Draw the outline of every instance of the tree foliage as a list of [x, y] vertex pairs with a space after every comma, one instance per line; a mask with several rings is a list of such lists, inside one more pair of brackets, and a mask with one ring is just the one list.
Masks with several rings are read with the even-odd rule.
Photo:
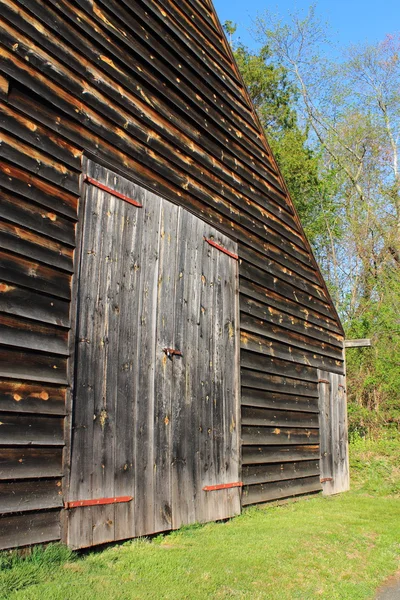
[[236, 31], [236, 25], [228, 20], [223, 26], [230, 38], [236, 60], [263, 127], [266, 132], [271, 146], [292, 198], [300, 215], [301, 220], [310, 241], [316, 251], [324, 247], [329, 237], [328, 228], [337, 229], [332, 219], [332, 213], [330, 188], [335, 181], [323, 169], [321, 153], [309, 144], [308, 127], [302, 127], [299, 122], [297, 113], [298, 91], [297, 86], [289, 79], [287, 68], [273, 62], [270, 48], [268, 44], [263, 45], [257, 52], [253, 52], [240, 43], [232, 44], [232, 37]]
[[[399, 315], [400, 294], [400, 35], [387, 35], [381, 43], [353, 46], [341, 52], [331, 50], [328, 27], [318, 19], [314, 5], [305, 14], [295, 13], [284, 20], [267, 11], [256, 19], [255, 32], [261, 49], [252, 52], [238, 43], [234, 48], [236, 58], [289, 189], [326, 278], [349, 337], [373, 337], [373, 349], [349, 350], [347, 358], [352, 421], [354, 426], [367, 429], [377, 422], [400, 424], [400, 319]], [[231, 23], [231, 38], [236, 27]]]

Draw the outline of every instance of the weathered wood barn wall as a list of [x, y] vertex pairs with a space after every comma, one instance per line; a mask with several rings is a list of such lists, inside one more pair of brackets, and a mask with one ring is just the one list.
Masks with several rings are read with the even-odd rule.
[[[170, 528], [194, 519], [221, 518], [238, 512], [237, 496], [224, 496], [225, 512], [186, 512], [174, 522], [164, 509], [164, 522], [117, 532], [106, 509], [95, 518], [103, 522], [103, 534], [79, 540], [80, 523], [90, 518], [84, 508], [64, 508], [64, 503], [73, 499], [70, 484], [78, 494], [80, 472], [72, 483], [71, 458], [77, 463], [84, 455], [73, 456], [83, 398], [74, 389], [79, 368], [76, 333], [82, 311], [78, 303], [82, 248], [89, 236], [84, 204], [90, 201], [86, 176], [92, 167], [99, 181], [127, 196], [126, 190], [150, 203], [172, 202], [206, 224], [204, 232], [238, 257], [240, 324], [240, 419], [231, 420], [231, 443], [241, 423], [241, 459], [237, 475], [244, 489], [236, 488], [243, 505], [319, 490], [326, 484], [335, 492], [348, 486], [346, 443], [343, 330], [246, 91], [210, 0], [0, 0], [0, 511], [0, 548], [64, 539], [75, 530], [74, 547]], [[103, 192], [98, 210], [116, 210], [109, 194]], [[100, 411], [90, 425], [94, 438], [104, 426]], [[231, 313], [229, 322], [235, 332], [239, 324]], [[216, 490], [213, 502], [217, 507], [222, 490]], [[175, 228], [176, 235], [188, 236], [188, 230]], [[165, 208], [172, 221], [181, 217]], [[216, 437], [219, 432], [211, 425], [209, 435]], [[236, 379], [233, 367], [225, 377]], [[146, 189], [157, 196], [146, 200]], [[192, 226], [202, 236], [200, 223]], [[164, 413], [165, 424], [172, 415]], [[324, 447], [321, 461], [320, 438]]]

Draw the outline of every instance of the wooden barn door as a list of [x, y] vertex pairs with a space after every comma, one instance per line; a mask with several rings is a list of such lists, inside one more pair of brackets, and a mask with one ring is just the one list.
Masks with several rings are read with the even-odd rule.
[[71, 547], [82, 547], [171, 529], [187, 523], [225, 518], [240, 512], [239, 487], [230, 487], [239, 480], [239, 456], [238, 445], [237, 276], [236, 245], [188, 212], [93, 163], [88, 160], [85, 202], [78, 300], [77, 340], [69, 491], [67, 499], [68, 542]]
[[349, 490], [349, 476], [347, 426], [347, 407], [345, 383], [345, 376], [329, 372], [318, 370], [320, 423], [321, 481], [324, 495], [330, 495]]

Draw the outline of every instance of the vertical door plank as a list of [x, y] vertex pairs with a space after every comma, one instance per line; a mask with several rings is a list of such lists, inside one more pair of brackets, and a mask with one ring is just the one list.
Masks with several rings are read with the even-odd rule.
[[[134, 452], [134, 418], [135, 400], [138, 394], [137, 386], [140, 357], [140, 349], [138, 343], [138, 322], [140, 279], [140, 252], [143, 228], [143, 217], [141, 209], [137, 209], [126, 203], [122, 203], [124, 220], [121, 238], [121, 247], [119, 280], [120, 302], [117, 308], [119, 312], [119, 332], [117, 344], [117, 359], [118, 367], [117, 398], [115, 414], [117, 441], [115, 448], [115, 496], [134, 496], [135, 461]], [[134, 499], [133, 501], [115, 505], [115, 528], [114, 535], [116, 540], [134, 537], [135, 531]], [[144, 199], [144, 190], [126, 181], [119, 181], [118, 191], [143, 203]], [[111, 181], [109, 186], [113, 187], [116, 183]]]
[[[93, 428], [95, 409], [95, 383], [101, 375], [96, 371], [96, 367], [101, 366], [98, 360], [98, 349], [96, 339], [97, 332], [93, 309], [97, 302], [98, 288], [100, 281], [98, 267], [103, 245], [102, 226], [102, 204], [95, 188], [86, 188], [84, 227], [82, 246], [82, 261], [78, 294], [78, 305], [79, 309], [76, 358], [75, 389], [71, 455], [71, 473], [68, 500], [92, 499]], [[84, 509], [69, 511], [69, 544], [73, 547], [79, 547], [81, 542], [86, 546], [92, 545], [92, 522]]]
[[331, 396], [331, 375], [329, 372], [318, 370], [319, 409], [319, 428], [320, 432], [321, 474], [323, 494], [328, 495], [332, 494], [334, 489], [333, 475], [332, 436]]
[[338, 420], [339, 449], [338, 466], [336, 481], [336, 492], [338, 493], [348, 491], [350, 487], [349, 474], [348, 436], [347, 419], [346, 383], [346, 379], [344, 375], [335, 375], [338, 381], [337, 390]]
[[[220, 496], [219, 492], [206, 493], [201, 489], [205, 486], [218, 484], [222, 482], [217, 480], [218, 472], [216, 467], [217, 431], [217, 423], [215, 419], [215, 407], [220, 401], [216, 387], [218, 385], [215, 360], [216, 322], [216, 313], [214, 287], [217, 274], [217, 264], [219, 251], [209, 245], [203, 239], [202, 246], [201, 308], [200, 323], [200, 335], [201, 343], [198, 356], [200, 377], [204, 383], [203, 394], [199, 408], [202, 435], [199, 440], [199, 453], [200, 459], [198, 467], [199, 473], [199, 488], [196, 514], [199, 521], [205, 521], [212, 520], [212, 515], [215, 509], [214, 501], [219, 502]], [[203, 224], [203, 237], [207, 238], [211, 237], [209, 227]]]
[[321, 476], [324, 496], [338, 493], [349, 490], [349, 475], [347, 429], [347, 409], [345, 383], [345, 376], [324, 371], [318, 371], [319, 388], [320, 425], [321, 447]]
[[177, 528], [186, 523], [192, 523], [196, 520], [194, 503], [195, 487], [195, 463], [197, 459], [196, 439], [198, 432], [194, 429], [192, 412], [198, 410], [199, 392], [193, 395], [193, 385], [202, 386], [197, 374], [196, 351], [198, 340], [198, 321], [199, 301], [195, 281], [200, 269], [198, 262], [198, 252], [197, 221], [186, 211], [181, 209], [178, 232], [178, 252], [175, 309], [175, 344], [182, 352], [182, 359], [173, 360], [173, 379], [174, 385], [172, 403], [172, 509], [173, 528]]
[[[224, 256], [226, 267], [223, 271], [222, 278], [223, 330], [221, 370], [221, 375], [224, 404], [223, 427], [224, 440], [223, 449], [223, 463], [225, 467], [225, 482], [235, 482], [239, 480], [240, 458], [239, 435], [239, 391], [240, 387], [239, 374], [239, 338], [238, 265], [236, 261]], [[239, 514], [241, 509], [240, 502], [241, 492], [240, 488], [225, 489], [225, 515], [230, 516]], [[231, 251], [237, 253], [236, 243]]]
[[154, 447], [154, 523], [155, 531], [161, 531], [172, 528], [172, 511], [171, 466], [172, 459], [171, 444], [171, 419], [173, 372], [173, 364], [182, 358], [174, 357], [168, 358], [163, 349], [176, 347], [174, 331], [175, 321], [175, 299], [177, 276], [177, 252], [179, 236], [178, 232], [180, 211], [177, 206], [163, 200], [161, 204], [157, 294], [157, 322], [155, 364], [155, 390], [154, 435], [153, 441]]
[[155, 370], [155, 350], [158, 273], [158, 267], [161, 199], [150, 192], [146, 192], [143, 204], [143, 232], [141, 248], [141, 258], [139, 266], [141, 273], [139, 296], [138, 340], [139, 356], [138, 391], [136, 399], [135, 413], [136, 417], [134, 430], [135, 442], [135, 529], [137, 535], [155, 532], [154, 516], [155, 512], [154, 461], [154, 424], [155, 392], [154, 388]]

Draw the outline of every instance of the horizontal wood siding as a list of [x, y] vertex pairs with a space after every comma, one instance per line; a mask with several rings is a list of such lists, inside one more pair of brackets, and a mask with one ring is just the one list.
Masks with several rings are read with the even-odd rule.
[[[63, 417], [62, 398], [68, 384], [66, 335], [70, 324], [71, 278], [75, 269], [74, 254], [79, 188], [79, 172], [82, 153], [123, 176], [184, 207], [238, 243], [239, 256], [243, 419], [258, 421], [244, 426], [244, 440], [256, 439], [260, 447], [244, 444], [243, 458], [265, 459], [265, 474], [277, 447], [286, 448], [293, 464], [286, 472], [290, 485], [279, 486], [268, 478], [244, 493], [249, 502], [287, 495], [319, 487], [316, 475], [293, 478], [294, 467], [309, 447], [318, 448], [318, 428], [310, 427], [306, 414], [315, 412], [316, 369], [342, 374], [344, 365], [339, 350], [343, 332], [285, 186], [242, 83], [220, 25], [211, 6], [191, 0], [0, 0], [0, 312], [1, 320], [0, 377], [6, 386], [33, 386], [0, 395], [0, 410], [11, 417], [21, 413], [21, 428], [27, 413], [35, 413], [30, 434], [38, 441], [26, 463], [26, 473], [40, 474], [39, 464], [43, 463], [43, 477], [59, 475], [55, 462], [49, 465], [44, 458], [51, 444], [58, 453], [62, 443], [55, 423]], [[279, 423], [288, 430], [299, 429], [295, 444], [282, 434], [278, 446], [270, 445], [270, 428]], [[29, 522], [33, 527], [43, 522], [40, 511]], [[48, 527], [48, 538], [54, 539], [56, 528]], [[249, 413], [247, 407], [268, 412]]]
[[81, 151], [56, 133], [11, 106], [7, 96], [0, 103], [0, 138], [1, 142], [0, 191], [0, 413], [1, 429], [0, 452], [0, 548], [60, 540], [60, 509], [62, 505], [62, 455], [64, 444], [64, 419], [66, 414], [68, 339], [70, 319], [71, 279], [74, 269], [75, 230], [77, 219]]

